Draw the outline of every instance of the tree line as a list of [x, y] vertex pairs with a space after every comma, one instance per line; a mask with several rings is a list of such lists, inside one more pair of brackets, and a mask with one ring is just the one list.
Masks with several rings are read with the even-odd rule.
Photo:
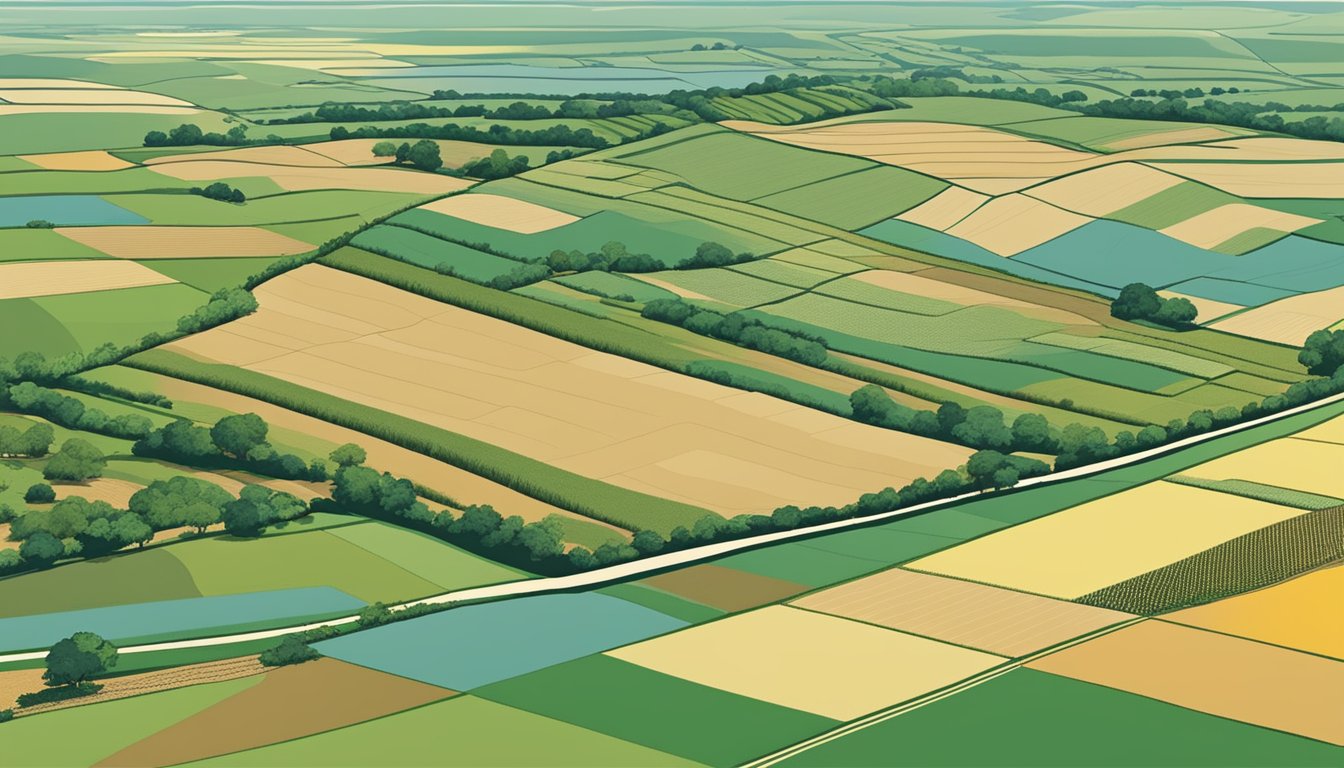
[[257, 414], [249, 413], [222, 417], [210, 428], [199, 426], [185, 419], [178, 419], [151, 431], [132, 445], [132, 453], [137, 456], [155, 458], [201, 467], [223, 467], [244, 469], [283, 479], [315, 481], [328, 480], [329, 472], [326, 463], [318, 460], [307, 462], [295, 454], [278, 452], [267, 440], [269, 424]]

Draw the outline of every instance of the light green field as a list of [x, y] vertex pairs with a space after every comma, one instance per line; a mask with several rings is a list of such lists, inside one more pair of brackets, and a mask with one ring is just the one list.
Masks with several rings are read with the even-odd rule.
[[227, 205], [195, 195], [124, 194], [111, 197], [112, 202], [148, 218], [152, 224], [234, 226], [276, 224], [341, 218], [354, 215], [366, 220], [409, 205], [426, 197], [407, 193], [334, 190], [304, 191], [248, 200], [244, 205]]
[[105, 254], [76, 242], [49, 229], [8, 228], [0, 230], [0, 262], [75, 259], [95, 259], [108, 258]]
[[355, 545], [447, 590], [526, 578], [527, 574], [484, 560], [437, 539], [381, 522], [371, 522], [342, 528], [329, 532], [334, 536]]

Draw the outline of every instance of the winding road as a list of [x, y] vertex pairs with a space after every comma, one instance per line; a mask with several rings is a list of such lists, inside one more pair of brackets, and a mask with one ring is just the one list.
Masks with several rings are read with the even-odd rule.
[[[525, 580], [457, 590], [391, 606], [395, 609], [418, 605], [487, 600], [597, 587], [765, 545], [872, 524], [955, 504], [982, 495], [974, 491], [943, 499], [919, 504], [883, 513], [705, 545], [570, 575]], [[1013, 490], [1064, 482], [1128, 466], [1344, 401], [1344, 392], [1279, 412], [1113, 459], [1021, 481]], [[224, 645], [278, 637], [310, 629], [348, 624], [358, 619], [352, 615], [315, 623], [248, 632], [131, 646], [118, 649], [121, 655]], [[0, 663], [35, 660], [45, 658], [47, 650], [0, 654]]]

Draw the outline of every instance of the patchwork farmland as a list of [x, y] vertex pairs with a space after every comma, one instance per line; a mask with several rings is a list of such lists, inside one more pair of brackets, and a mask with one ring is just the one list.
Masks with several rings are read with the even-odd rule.
[[792, 3], [788, 8], [534, 3], [523, 27], [513, 7], [272, 3], [257, 7], [137, 1], [64, 8], [8, 3], [0, 59], [0, 745], [12, 765], [368, 766], [1339, 765], [1344, 488], [1332, 470], [1344, 449], [1344, 49], [1339, 9], [1258, 3], [1141, 6]]

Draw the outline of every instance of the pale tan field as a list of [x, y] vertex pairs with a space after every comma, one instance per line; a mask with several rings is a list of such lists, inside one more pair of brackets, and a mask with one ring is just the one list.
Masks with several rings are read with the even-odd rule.
[[186, 162], [227, 161], [268, 165], [310, 167], [342, 167], [340, 163], [321, 153], [310, 150], [308, 146], [290, 146], [276, 145], [272, 146], [238, 147], [204, 152], [161, 156], [144, 160], [145, 165], [163, 165]]
[[1270, 587], [1167, 615], [1166, 619], [1227, 634], [1231, 634], [1344, 660], [1344, 602], [1344, 566], [1336, 565]]
[[1162, 290], [1157, 293], [1164, 298], [1184, 298], [1191, 302], [1197, 309], [1197, 322], [1204, 324], [1212, 322], [1218, 318], [1245, 308], [1241, 305], [1227, 303], [1167, 290]]
[[1052, 596], [1071, 599], [1166, 565], [1243, 534], [1302, 513], [1296, 509], [1172, 483], [1154, 482], [1009, 528], [909, 563], [910, 568]]
[[1092, 216], [1105, 216], [1183, 182], [1181, 178], [1138, 163], [1122, 162], [1103, 166], [1059, 179], [1028, 190], [1023, 193], [1065, 209]]
[[1344, 159], [1344, 147], [1337, 142], [1280, 137], [1249, 137], [1211, 143], [1151, 149], [1144, 152], [1145, 157], [1151, 159], [1174, 159], [1236, 161], [1316, 160]]
[[86, 90], [64, 89], [0, 89], [0, 99], [13, 104], [46, 104], [139, 105], [192, 106], [189, 102], [176, 98], [155, 93], [121, 89], [92, 89]]
[[1344, 417], [1336, 417], [1304, 431], [1297, 433], [1293, 436], [1305, 440], [1333, 443], [1344, 445]]
[[448, 215], [474, 223], [520, 233], [529, 234], [556, 228], [577, 221], [579, 217], [532, 203], [503, 196], [482, 193], [456, 196], [426, 204], [423, 209]]
[[103, 501], [119, 509], [126, 509], [131, 496], [144, 486], [140, 484], [124, 480], [100, 477], [78, 484], [70, 484], [62, 483], [53, 485], [58, 500], [73, 497], [81, 497], [91, 501]]
[[794, 605], [1011, 657], [1018, 657], [1132, 618], [1128, 614], [897, 568], [886, 571], [795, 600]]
[[988, 201], [967, 217], [947, 230], [948, 234], [967, 240], [1002, 256], [1011, 256], [1064, 234], [1094, 220], [1023, 195], [1011, 194]]
[[[145, 374], [153, 377], [155, 391], [161, 391], [176, 402], [200, 403], [235, 413], [257, 413], [271, 425], [273, 433], [290, 432], [313, 437], [327, 442], [333, 447], [346, 443], [356, 443], [366, 450], [368, 466], [414, 480], [419, 484], [450, 495], [462, 504], [490, 504], [504, 516], [517, 515], [529, 522], [542, 520], [553, 513], [572, 518], [576, 515], [440, 461], [391, 443], [252, 398], [163, 376]], [[237, 479], [218, 475], [200, 476], [234, 493], [243, 483]], [[608, 525], [589, 518], [581, 518], [599, 525]]]
[[895, 218], [934, 229], [943, 230], [954, 225], [973, 212], [988, 199], [988, 196], [959, 187], [949, 187], [934, 197], [901, 214]]
[[271, 231], [255, 227], [208, 227], [105, 226], [60, 228], [55, 230], [63, 236], [117, 258], [128, 259], [242, 257], [293, 255], [313, 250], [311, 245]]
[[80, 261], [59, 261], [21, 262], [0, 264], [0, 299], [7, 299], [79, 293], [173, 283], [175, 280], [135, 262], [103, 260]]
[[1218, 330], [1300, 347], [1311, 333], [1331, 326], [1344, 317], [1344, 288], [1338, 287], [1321, 291], [1293, 296], [1254, 308], [1211, 325]]
[[1000, 657], [835, 617], [782, 606], [773, 606], [607, 652], [613, 657], [708, 686], [840, 720], [848, 720], [964, 679], [1004, 661]]
[[1344, 664], [1325, 658], [1152, 619], [1050, 655], [1026, 666], [1164, 701], [1187, 708], [1333, 743], [1344, 744]]
[[96, 82], [67, 79], [43, 78], [0, 78], [0, 89], [16, 89], [21, 88], [44, 89], [72, 88], [79, 89], [120, 89], [120, 87]]
[[1222, 139], [1236, 135], [1226, 130], [1212, 126], [1201, 126], [1153, 133], [1108, 142], [1104, 145], [1107, 149], [1116, 150], [1138, 149], [1147, 147]]
[[1060, 174], [1111, 161], [1106, 158], [984, 127], [945, 123], [906, 122], [818, 123], [784, 128], [745, 121], [725, 121], [722, 125], [766, 138], [808, 148], [863, 157], [958, 182], [979, 192], [1000, 194], [1023, 188]]
[[133, 165], [102, 150], [26, 155], [19, 158], [41, 168], [52, 170], [79, 171], [98, 171], [119, 170]]
[[326, 189], [402, 192], [430, 195], [439, 195], [461, 190], [471, 186], [472, 182], [441, 174], [426, 173], [405, 169], [377, 168], [303, 167], [247, 162], [193, 159], [150, 166], [154, 171], [173, 178], [189, 181], [212, 181], [225, 178], [249, 177], [264, 177], [273, 181], [286, 191], [300, 191]]
[[1161, 233], [1205, 249], [1212, 248], [1238, 235], [1255, 228], [1266, 228], [1288, 233], [1320, 223], [1322, 220], [1247, 204], [1236, 203], [1220, 206], [1160, 230]]
[[44, 682], [42, 678], [44, 668], [0, 671], [0, 710], [15, 707], [17, 696], [38, 691], [44, 689]]
[[144, 105], [131, 104], [0, 104], [0, 117], [8, 115], [44, 113], [119, 114], [152, 114], [180, 116], [186, 119], [206, 113], [200, 108], [189, 106]]
[[1191, 468], [1181, 473], [1200, 478], [1215, 479], [1241, 479], [1330, 496], [1344, 497], [1344, 473], [1323, 469], [1344, 466], [1344, 445], [1314, 440], [1310, 429], [1296, 437], [1283, 438], [1260, 444]]
[[1201, 182], [1239, 196], [1266, 198], [1344, 198], [1344, 165], [1336, 163], [1258, 163], [1182, 163], [1166, 162], [1155, 165], [1160, 169]]
[[746, 393], [589, 349], [328, 268], [307, 265], [263, 285], [255, 292], [262, 306], [257, 314], [170, 345], [179, 352], [248, 368], [480, 439], [587, 476], [696, 504], [727, 514], [769, 511], [782, 504], [841, 503], [869, 491], [962, 463], [968, 449], [860, 424], [755, 393]]

